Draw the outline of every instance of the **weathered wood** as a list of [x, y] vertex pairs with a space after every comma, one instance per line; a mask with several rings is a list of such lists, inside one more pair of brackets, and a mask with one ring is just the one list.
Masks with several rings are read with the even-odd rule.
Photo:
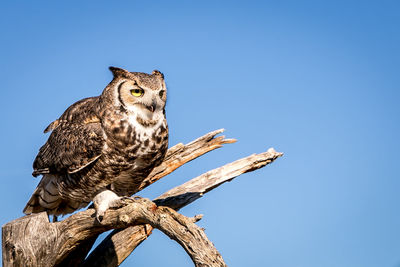
[[209, 191], [217, 187], [226, 182], [230, 181], [236, 177], [244, 173], [253, 171], [263, 167], [272, 162], [283, 155], [283, 153], [276, 152], [272, 147], [268, 151], [258, 154], [254, 154], [225, 165], [221, 167], [209, 171], [197, 177], [192, 179], [185, 183], [166, 192], [157, 198], [155, 202], [159, 205], [163, 206], [167, 206], [177, 210], [191, 203], [202, 196]]
[[[6, 251], [5, 266], [51, 266], [58, 265], [69, 253], [72, 247], [81, 242], [98, 234], [113, 228], [121, 228], [140, 223], [147, 223], [160, 230], [179, 243], [189, 254], [196, 266], [225, 266], [221, 256], [199, 227], [194, 224], [194, 220], [188, 218], [167, 207], [158, 207], [151, 201], [147, 199], [130, 200], [128, 204], [117, 210], [109, 210], [101, 223], [96, 220], [94, 208], [73, 215], [61, 222], [50, 223], [45, 212], [25, 217], [15, 223], [7, 224], [4, 228], [7, 233], [18, 234], [18, 239], [13, 242], [14, 247], [10, 248], [10, 240], [6, 234], [4, 241]], [[24, 246], [26, 242], [30, 242], [30, 246]]]
[[[118, 266], [131, 254], [132, 250], [128, 248], [135, 248], [143, 242], [152, 233], [153, 227], [148, 224], [141, 224], [143, 225], [134, 226], [123, 229], [116, 229], [111, 232], [115, 234], [109, 234], [95, 249], [98, 253], [91, 253], [88, 258], [83, 261], [82, 266], [86, 267], [97, 266]], [[120, 235], [116, 234], [122, 231], [125, 232]], [[121, 238], [122, 235], [125, 238]]]
[[[266, 152], [249, 156], [210, 171], [168, 191], [157, 198], [155, 201], [156, 205], [168, 206], [178, 210], [194, 201], [213, 189], [224, 183], [233, 179], [241, 174], [262, 168], [284, 154], [277, 152], [271, 148]], [[139, 225], [129, 227], [125, 229], [112, 231], [92, 252], [84, 262], [84, 266], [94, 266], [111, 267], [119, 266], [141, 242], [147, 238], [151, 233], [152, 227], [149, 225]], [[102, 265], [98, 259], [100, 258], [108, 259]]]
[[41, 213], [28, 216], [26, 216], [8, 223], [2, 227], [3, 267], [14, 266], [52, 266], [54, 257], [57, 252], [53, 249], [58, 235], [58, 229], [56, 225], [49, 223], [48, 217], [46, 213]]
[[[136, 202], [120, 209], [107, 211], [102, 224], [95, 220], [93, 208], [75, 214], [60, 222], [50, 223], [45, 213], [36, 214], [23, 217], [4, 225], [2, 230], [3, 236], [3, 266], [77, 266], [83, 262], [82, 266], [117, 266], [144, 240], [150, 235], [153, 227], [158, 228], [180, 243], [190, 255], [196, 266], [224, 266], [222, 258], [203, 233], [198, 231], [197, 226], [190, 224], [186, 230], [192, 237], [177, 235], [175, 227], [170, 228], [156, 220], [155, 213], [163, 218], [168, 215], [157, 213], [160, 212], [168, 213], [169, 218], [179, 223], [188, 219], [172, 210], [161, 206], [170, 206], [177, 210], [182, 207], [189, 204], [207, 192], [243, 173], [260, 168], [271, 162], [282, 155], [272, 150], [245, 158], [208, 172], [165, 193], [154, 201], [158, 206], [152, 204], [155, 208], [148, 209], [153, 213], [139, 214], [137, 210], [142, 210], [148, 203], [142, 207]], [[235, 140], [222, 137], [214, 137], [223, 130], [219, 130], [208, 134], [186, 145], [178, 144], [170, 149], [162, 165], [155, 169], [142, 184], [141, 189], [149, 185], [191, 160], [225, 144], [234, 142]], [[99, 234], [110, 229], [116, 229], [91, 253], [87, 259], [83, 261], [94, 241]], [[202, 244], [197, 244], [194, 234], [201, 235]], [[200, 251], [208, 251], [207, 255], [199, 256]], [[193, 250], [194, 246], [201, 250]]]
[[147, 223], [165, 233], [172, 239], [176, 240], [187, 252], [192, 259], [196, 266], [225, 266], [221, 256], [199, 227], [194, 224], [194, 220], [189, 219], [182, 215], [167, 207], [157, 207], [154, 203], [147, 199], [139, 199], [117, 210], [109, 210], [100, 225], [94, 218], [94, 210], [92, 209], [73, 215], [65, 220], [63, 225], [60, 227], [62, 232], [61, 237], [67, 236], [69, 240], [62, 240], [62, 246], [59, 251], [59, 257], [62, 258], [63, 254], [74, 244], [89, 237], [94, 233], [107, 230], [113, 228], [120, 228], [139, 223]]

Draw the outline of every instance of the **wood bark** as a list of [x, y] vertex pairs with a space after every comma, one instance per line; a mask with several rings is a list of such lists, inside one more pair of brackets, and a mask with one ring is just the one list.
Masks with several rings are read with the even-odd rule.
[[[88, 266], [117, 266], [150, 234], [154, 226], [179, 243], [188, 253], [196, 266], [225, 266], [221, 256], [208, 239], [202, 230], [194, 224], [195, 219], [190, 219], [175, 212], [184, 206], [189, 204], [211, 190], [243, 173], [255, 170], [264, 166], [283, 155], [271, 149], [266, 152], [259, 154], [255, 154], [210, 171], [179, 186], [165, 193], [152, 202], [146, 199], [135, 200], [118, 209], [107, 211], [101, 224], [95, 220], [95, 209], [90, 209], [74, 214], [62, 221], [55, 223], [50, 223], [45, 212], [23, 217], [8, 223], [2, 228], [3, 266], [75, 266], [79, 265]], [[170, 149], [164, 162], [152, 172], [142, 184], [143, 188], [163, 177], [185, 163], [226, 143], [231, 143], [235, 140], [214, 136], [223, 130], [219, 130], [208, 134], [186, 145], [178, 144]], [[111, 229], [116, 229], [84, 260], [97, 235]]]

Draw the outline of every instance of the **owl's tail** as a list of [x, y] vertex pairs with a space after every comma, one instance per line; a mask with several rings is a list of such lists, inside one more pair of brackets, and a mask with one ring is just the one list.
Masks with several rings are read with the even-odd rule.
[[76, 210], [85, 207], [90, 203], [69, 199], [63, 199], [60, 194], [57, 184], [57, 179], [54, 175], [48, 174], [44, 174], [39, 184], [33, 193], [30, 199], [26, 205], [23, 211], [25, 214], [38, 213], [46, 210], [49, 215], [63, 215], [74, 212]]
[[44, 211], [48, 211], [49, 214], [54, 214], [62, 201], [61, 197], [59, 193], [57, 185], [55, 181], [56, 178], [52, 175], [47, 175], [45, 174], [26, 205], [23, 211], [26, 214], [36, 213]]

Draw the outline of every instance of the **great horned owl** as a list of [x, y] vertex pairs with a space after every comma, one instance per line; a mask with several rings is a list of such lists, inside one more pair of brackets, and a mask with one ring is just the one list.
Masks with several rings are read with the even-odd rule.
[[[165, 116], [166, 95], [167, 91], [163, 74], [156, 70], [149, 74], [137, 72], [129, 72], [123, 69], [110, 67], [114, 77], [100, 96], [83, 99], [73, 104], [62, 114], [60, 118], [49, 125], [44, 132], [52, 131], [47, 141], [41, 148], [33, 164], [33, 176], [44, 175], [23, 211], [27, 214], [45, 211], [52, 215], [64, 215], [86, 206], [96, 197], [101, 201], [112, 192], [113, 198], [132, 195], [137, 192], [138, 187], [146, 176], [158, 165], [162, 162], [168, 147], [168, 128]], [[109, 204], [94, 203], [98, 216], [103, 214]]]

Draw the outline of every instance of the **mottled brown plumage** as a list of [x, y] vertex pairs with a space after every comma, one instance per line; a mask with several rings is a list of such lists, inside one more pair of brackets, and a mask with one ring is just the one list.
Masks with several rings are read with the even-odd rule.
[[136, 193], [141, 182], [152, 170], [156, 166], [162, 162], [168, 147], [168, 128], [165, 116], [166, 88], [163, 75], [159, 71], [155, 71], [151, 74], [133, 72], [111, 67], [114, 77], [110, 84], [106, 87], [100, 96], [87, 98], [79, 101], [68, 108], [59, 119], [53, 122], [46, 128], [44, 132], [52, 131], [47, 142], [42, 146], [33, 164], [34, 169], [33, 176], [44, 175], [23, 211], [27, 214], [45, 211], [54, 215], [70, 213], [87, 205], [99, 193], [107, 189], [112, 191], [121, 196], [129, 196]]

